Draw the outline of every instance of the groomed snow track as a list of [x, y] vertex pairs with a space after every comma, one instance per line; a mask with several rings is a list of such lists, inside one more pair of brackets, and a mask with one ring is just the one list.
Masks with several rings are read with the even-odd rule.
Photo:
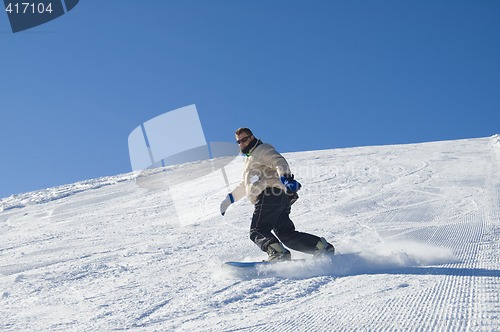
[[[217, 171], [196, 179], [188, 178], [196, 164], [174, 167], [166, 172], [152, 172], [145, 182], [142, 174], [132, 173], [13, 196], [0, 201], [0, 331], [265, 331], [500, 331], [500, 138], [496, 137], [418, 144], [315, 151], [286, 154], [297, 179], [303, 184], [300, 200], [293, 207], [292, 217], [298, 229], [324, 236], [336, 245], [339, 255], [333, 265], [327, 266], [313, 261], [292, 265], [267, 266], [251, 274], [238, 274], [220, 267], [224, 260], [256, 260], [264, 257], [248, 239], [247, 228], [252, 209], [248, 201], [232, 205], [223, 219], [218, 213], [218, 204], [228, 190]], [[234, 187], [241, 174], [241, 159], [226, 166], [225, 173]], [[180, 184], [176, 188], [168, 187], [168, 182]]]

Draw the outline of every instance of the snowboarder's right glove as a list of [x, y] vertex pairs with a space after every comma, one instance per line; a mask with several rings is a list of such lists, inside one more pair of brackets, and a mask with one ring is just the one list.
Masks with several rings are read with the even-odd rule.
[[290, 194], [291, 193], [295, 193], [301, 188], [301, 184], [298, 181], [294, 180], [294, 176], [289, 174], [286, 174], [280, 177], [280, 179], [286, 188], [286, 192]]
[[222, 202], [221, 201], [220, 210], [223, 217], [228, 207], [233, 203], [234, 203], [234, 198], [232, 194], [230, 192]]

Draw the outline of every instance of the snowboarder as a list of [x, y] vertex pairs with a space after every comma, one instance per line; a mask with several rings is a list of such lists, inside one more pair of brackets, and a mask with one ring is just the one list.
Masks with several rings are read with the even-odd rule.
[[285, 246], [291, 249], [317, 256], [328, 255], [333, 255], [335, 251], [334, 247], [323, 238], [310, 234], [296, 231], [294, 224], [289, 217], [291, 206], [298, 198], [297, 191], [301, 188], [301, 184], [295, 180], [290, 170], [289, 165], [285, 158], [275, 150], [272, 145], [264, 143], [259, 139], [255, 138], [251, 130], [247, 128], [239, 128], [236, 132], [236, 139], [241, 151], [246, 157], [242, 182], [222, 201], [220, 208], [222, 216], [230, 205], [246, 196], [255, 206], [250, 229], [250, 238], [260, 249], [268, 254], [268, 261], [284, 261], [291, 260], [291, 253]]

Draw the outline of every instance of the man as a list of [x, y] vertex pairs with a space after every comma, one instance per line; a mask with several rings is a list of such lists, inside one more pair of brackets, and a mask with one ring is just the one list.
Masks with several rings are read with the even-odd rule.
[[250, 229], [250, 239], [263, 251], [268, 253], [268, 261], [282, 261], [291, 260], [291, 253], [285, 246], [291, 249], [318, 256], [327, 255], [333, 255], [335, 251], [334, 247], [323, 238], [310, 234], [296, 231], [293, 223], [289, 217], [291, 206], [298, 198], [297, 192], [301, 186], [294, 178], [290, 170], [289, 165], [285, 158], [275, 150], [273, 146], [264, 143], [260, 140], [255, 138], [251, 130], [247, 128], [241, 128], [236, 131], [236, 139], [241, 151], [246, 157], [242, 181], [222, 202], [220, 206], [222, 216], [230, 205], [246, 196], [255, 206]]

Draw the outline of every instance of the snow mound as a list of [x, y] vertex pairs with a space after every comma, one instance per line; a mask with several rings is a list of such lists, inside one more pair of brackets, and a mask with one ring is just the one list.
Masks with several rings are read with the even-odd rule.
[[497, 147], [500, 147], [500, 134], [497, 134], [491, 137], [493, 138], [491, 140], [493, 145]]
[[125, 174], [82, 181], [75, 183], [36, 191], [32, 192], [13, 195], [6, 198], [0, 199], [0, 212], [18, 208], [23, 208], [27, 206], [46, 203], [69, 197], [82, 192], [116, 184], [124, 181], [128, 181], [136, 178], [137, 172]]

